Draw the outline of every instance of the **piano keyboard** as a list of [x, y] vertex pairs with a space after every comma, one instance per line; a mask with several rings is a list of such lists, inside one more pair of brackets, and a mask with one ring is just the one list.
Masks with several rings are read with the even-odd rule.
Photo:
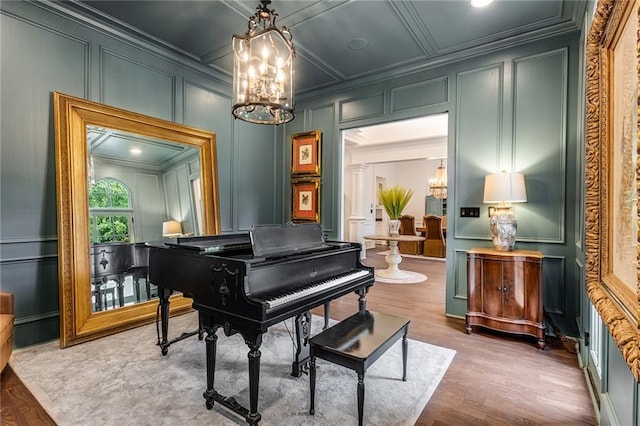
[[267, 309], [271, 309], [314, 294], [319, 293], [328, 289], [336, 287], [346, 283], [368, 275], [371, 273], [367, 270], [359, 270], [359, 271], [343, 275], [339, 277], [315, 283], [311, 286], [304, 288], [289, 294], [279, 296], [266, 300]]

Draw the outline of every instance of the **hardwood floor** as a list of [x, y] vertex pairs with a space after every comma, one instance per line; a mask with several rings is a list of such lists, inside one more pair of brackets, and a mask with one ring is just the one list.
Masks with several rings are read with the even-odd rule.
[[[578, 364], [576, 355], [565, 351], [558, 340], [548, 340], [545, 351], [537, 349], [535, 338], [518, 337], [476, 329], [472, 335], [466, 335], [464, 320], [446, 317], [444, 313], [445, 291], [445, 264], [441, 261], [403, 258], [402, 268], [422, 273], [428, 276], [427, 282], [415, 284], [398, 284], [376, 283], [367, 296], [367, 309], [408, 317], [412, 321], [409, 330], [410, 338], [457, 350], [453, 362], [418, 420], [416, 425], [598, 425], [583, 373]], [[1, 376], [0, 417], [1, 425], [54, 425], [54, 423], [8, 366]], [[340, 320], [349, 316], [357, 310], [357, 297], [350, 295], [331, 303], [331, 317]], [[374, 253], [381, 249], [368, 250], [365, 264], [382, 268], [387, 267], [383, 256]], [[319, 308], [313, 311], [321, 316], [323, 310]]]
[[19, 378], [13, 371], [10, 366], [6, 366], [0, 377], [0, 425], [5, 426], [55, 426], [56, 424], [28, 390]]

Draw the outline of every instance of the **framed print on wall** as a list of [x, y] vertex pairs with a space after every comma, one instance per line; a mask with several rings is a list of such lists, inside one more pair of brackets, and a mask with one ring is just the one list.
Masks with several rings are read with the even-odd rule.
[[303, 179], [292, 181], [292, 207], [291, 220], [294, 222], [320, 222], [320, 178], [311, 178], [309, 179]]
[[291, 145], [292, 149], [291, 156], [291, 172], [292, 176], [301, 175], [319, 176], [321, 169], [321, 145], [322, 135], [321, 131], [308, 131], [310, 132], [299, 133], [291, 135]]

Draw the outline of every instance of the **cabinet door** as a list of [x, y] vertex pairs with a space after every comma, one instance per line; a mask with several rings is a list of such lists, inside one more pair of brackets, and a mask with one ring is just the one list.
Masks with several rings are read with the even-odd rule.
[[502, 263], [504, 262], [494, 260], [484, 259], [482, 262], [482, 274], [483, 312], [488, 315], [498, 317], [502, 316]]
[[504, 261], [503, 266], [503, 317], [514, 319], [525, 319], [525, 291], [524, 262], [520, 261]]

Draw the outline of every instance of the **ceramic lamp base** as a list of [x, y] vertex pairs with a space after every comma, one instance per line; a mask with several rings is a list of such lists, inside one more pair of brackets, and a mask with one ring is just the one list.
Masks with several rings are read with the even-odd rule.
[[510, 207], [496, 207], [495, 211], [490, 218], [490, 227], [493, 243], [496, 249], [502, 251], [509, 251], [513, 250], [515, 243], [515, 239], [517, 228], [517, 219], [514, 213]]

